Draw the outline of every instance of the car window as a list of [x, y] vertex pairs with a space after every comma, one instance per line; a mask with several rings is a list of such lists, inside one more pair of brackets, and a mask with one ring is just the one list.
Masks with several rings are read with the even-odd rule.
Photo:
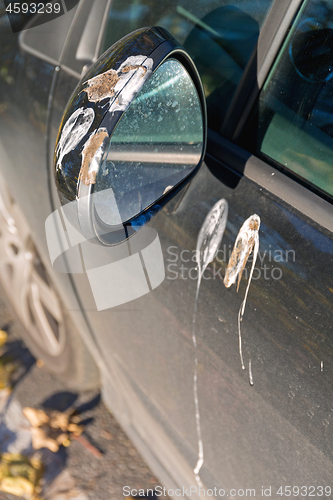
[[160, 26], [165, 28], [182, 44], [192, 57], [197, 67], [203, 82], [207, 99], [209, 126], [215, 130], [220, 129], [227, 110], [257, 41], [259, 33], [274, 0], [209, 0], [204, 2], [197, 0], [167, 0], [160, 2], [153, 0], [114, 0], [111, 6], [102, 51], [103, 52], [126, 34], [141, 27], [150, 26]]
[[[256, 154], [275, 161], [282, 167], [321, 191], [333, 195], [333, 3], [329, 0], [308, 0], [300, 12], [264, 87], [257, 106], [256, 112], [248, 130], [256, 131], [256, 136], [251, 135], [256, 146]], [[251, 137], [248, 132], [244, 136]]]
[[74, 18], [78, 6], [75, 7], [58, 17], [55, 16], [52, 20], [48, 20], [48, 13], [32, 16], [31, 23], [28, 29], [22, 31], [20, 39], [20, 46], [27, 52], [37, 56], [44, 60], [48, 60], [55, 65], [59, 62], [68, 31]]

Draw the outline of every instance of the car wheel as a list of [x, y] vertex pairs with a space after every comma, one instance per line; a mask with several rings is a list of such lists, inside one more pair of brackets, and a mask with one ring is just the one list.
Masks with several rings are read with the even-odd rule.
[[0, 178], [0, 280], [11, 305], [23, 326], [22, 336], [24, 341], [35, 358], [43, 360], [47, 369], [65, 381], [69, 388], [79, 390], [96, 389], [99, 385], [99, 374], [98, 369], [77, 331], [73, 322], [65, 312], [58, 294], [49, 277], [31, 237], [29, 226], [21, 210], [12, 197], [5, 182]]

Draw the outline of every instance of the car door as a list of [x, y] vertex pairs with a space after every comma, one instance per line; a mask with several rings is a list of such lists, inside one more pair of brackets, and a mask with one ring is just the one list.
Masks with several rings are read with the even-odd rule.
[[[112, 4], [104, 42], [108, 44], [144, 24], [160, 24], [177, 35], [198, 66], [207, 94], [209, 133], [206, 159], [195, 178], [148, 223], [158, 232], [162, 246], [165, 266], [165, 279], [161, 285], [143, 297], [113, 308], [98, 312], [85, 274], [72, 276], [87, 319], [109, 369], [104, 379], [104, 396], [124, 427], [167, 486], [180, 489], [185, 496], [203, 496], [198, 487], [204, 485], [221, 497], [263, 496], [330, 496], [330, 482], [332, 478], [331, 401], [332, 342], [331, 301], [332, 208], [329, 188], [316, 177], [314, 166], [311, 178], [303, 173], [314, 161], [319, 166], [330, 157], [331, 151], [325, 141], [325, 150], [317, 160], [314, 151], [324, 147], [317, 131], [306, 134], [306, 120], [315, 126], [330, 95], [315, 101], [321, 103], [297, 114], [294, 122], [284, 110], [292, 102], [305, 102], [313, 93], [294, 81], [292, 93], [277, 105], [279, 91], [287, 94], [285, 72], [278, 69], [290, 54], [291, 39], [298, 30], [306, 31], [307, 24], [329, 26], [331, 9], [328, 3], [309, 0], [300, 11], [300, 2], [259, 3], [253, 2], [222, 3], [204, 7], [177, 3], [165, 7], [149, 2]], [[211, 211], [222, 200], [229, 213], [222, 242], [198, 283], [197, 247]], [[53, 119], [54, 136], [66, 98], [80, 76], [71, 69], [65, 57], [55, 96]], [[224, 279], [236, 239], [248, 261], [238, 289]], [[313, 69], [305, 77], [324, 87], [327, 81], [316, 81]], [[243, 225], [246, 221], [253, 237], [246, 243]], [[294, 28], [279, 51], [295, 15]], [[296, 73], [301, 70], [294, 60], [292, 67]], [[254, 260], [256, 240], [259, 244], [258, 254]], [[296, 149], [293, 143], [303, 133]], [[283, 150], [289, 136], [287, 155]]]

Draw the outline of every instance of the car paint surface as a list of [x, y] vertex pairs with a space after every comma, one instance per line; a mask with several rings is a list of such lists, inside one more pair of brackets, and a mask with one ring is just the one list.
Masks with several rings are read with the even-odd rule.
[[[158, 231], [163, 250], [166, 277], [163, 283], [149, 294], [134, 301], [105, 311], [97, 312], [85, 275], [73, 275], [73, 282], [88, 324], [95, 338], [104, 367], [104, 396], [111, 409], [167, 485], [197, 486], [193, 470], [197, 461], [198, 445], [193, 387], [194, 357], [198, 355], [198, 397], [204, 458], [200, 476], [205, 486], [211, 488], [255, 488], [258, 497], [262, 487], [272, 487], [273, 499], [281, 485], [326, 487], [332, 480], [332, 350], [333, 346], [332, 305], [332, 233], [321, 220], [321, 216], [312, 217], [311, 208], [304, 214], [297, 206], [314, 198], [306, 189], [263, 162], [256, 159], [257, 176], [247, 176], [248, 165], [255, 161], [235, 147], [233, 155], [217, 141], [214, 146], [208, 146], [208, 155], [195, 178], [147, 224]], [[10, 75], [19, 82], [19, 86], [2, 82], [3, 94], [11, 107], [0, 116], [1, 142], [10, 163], [1, 166], [15, 195], [26, 212], [38, 244], [46, 254], [43, 228], [46, 217], [58, 206], [53, 186], [53, 206], [50, 201], [48, 181], [52, 166], [46, 167], [46, 115], [55, 67], [23, 53], [15, 56]], [[239, 354], [238, 315], [244, 296], [251, 263], [250, 257], [237, 294], [235, 284], [228, 290], [222, 282], [235, 239], [244, 221], [254, 213], [260, 217], [259, 252], [244, 314], [241, 324], [245, 370], [241, 366]], [[197, 263], [194, 258], [198, 235], [207, 215], [216, 202], [222, 198], [229, 202], [228, 221], [219, 252], [203, 275], [194, 316], [197, 287]], [[66, 103], [80, 76], [61, 69], [57, 74], [50, 118], [49, 158], [53, 157], [53, 146]], [[293, 204], [285, 200], [283, 186], [287, 192], [292, 184], [298, 192], [299, 200]], [[330, 220], [333, 207], [326, 201], [323, 210]], [[192, 336], [194, 327], [198, 348], [194, 350]], [[254, 382], [250, 384], [249, 361]], [[15, 53], [14, 44], [7, 52]], [[283, 187], [276, 193], [276, 185]]]

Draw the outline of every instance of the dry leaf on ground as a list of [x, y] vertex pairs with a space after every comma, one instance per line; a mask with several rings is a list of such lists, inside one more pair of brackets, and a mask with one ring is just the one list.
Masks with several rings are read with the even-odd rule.
[[37, 427], [31, 429], [32, 443], [32, 445], [34, 449], [39, 450], [37, 449], [47, 448], [51, 451], [55, 453], [59, 450], [59, 445], [57, 442], [57, 440], [48, 436], [46, 431], [43, 428]]
[[11, 379], [13, 374], [16, 370], [18, 367], [18, 363], [13, 361], [12, 359], [4, 355], [0, 357], [0, 389], [3, 389], [11, 386]]
[[4, 330], [0, 330], [0, 349], [7, 341], [8, 335]]
[[23, 408], [23, 413], [25, 416], [29, 421], [32, 427], [39, 427], [49, 422], [49, 418], [46, 413], [42, 410], [40, 410], [28, 407]]
[[30, 459], [19, 454], [13, 454], [5, 453], [0, 456], [0, 491], [12, 494], [18, 496], [22, 496], [28, 500], [37, 499], [40, 491], [39, 483], [42, 473], [42, 463], [36, 459]]
[[46, 413], [44, 410], [40, 410], [28, 407], [23, 409], [23, 413], [29, 421], [31, 426], [32, 443], [33, 449], [47, 448], [56, 453], [61, 445], [66, 447], [69, 446], [71, 437], [75, 435], [78, 436], [82, 434], [85, 427], [78, 425], [81, 421], [75, 413], [75, 411], [60, 412], [55, 410], [51, 410]]

